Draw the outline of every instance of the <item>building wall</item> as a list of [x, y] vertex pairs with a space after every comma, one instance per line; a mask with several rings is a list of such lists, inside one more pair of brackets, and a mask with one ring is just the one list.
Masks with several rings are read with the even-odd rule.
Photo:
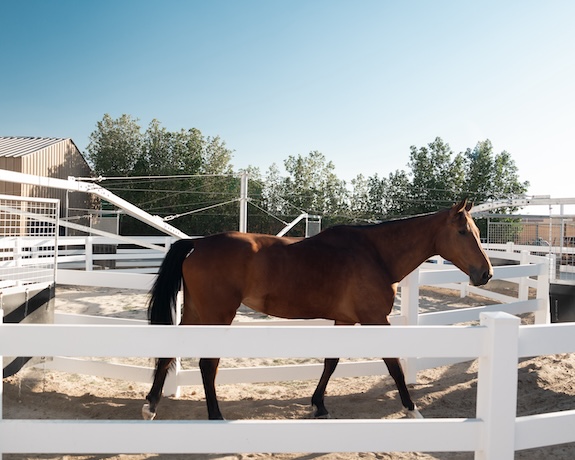
[[[0, 157], [0, 169], [18, 172], [22, 172], [22, 157]], [[22, 196], [22, 185], [18, 183], [10, 182], [0, 181], [0, 194], [5, 194], [9, 195]]]
[[[0, 157], [0, 168], [27, 174], [66, 179], [70, 176], [79, 177], [90, 177], [91, 169], [71, 139], [63, 139], [63, 140], [28, 154], [20, 156], [14, 156]], [[0, 193], [21, 196], [32, 197], [55, 198], [60, 200], [60, 217], [68, 217], [85, 213], [74, 210], [79, 209], [87, 210], [92, 209], [99, 204], [88, 194], [25, 184], [20, 184], [5, 182], [0, 182]], [[86, 225], [87, 221], [77, 222]]]

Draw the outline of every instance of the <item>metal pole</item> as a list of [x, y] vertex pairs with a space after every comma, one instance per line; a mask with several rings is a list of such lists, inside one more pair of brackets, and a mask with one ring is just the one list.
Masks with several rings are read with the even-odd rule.
[[239, 231], [242, 232], [247, 233], [247, 215], [248, 193], [248, 173], [244, 171], [241, 174], [240, 199], [240, 208]]

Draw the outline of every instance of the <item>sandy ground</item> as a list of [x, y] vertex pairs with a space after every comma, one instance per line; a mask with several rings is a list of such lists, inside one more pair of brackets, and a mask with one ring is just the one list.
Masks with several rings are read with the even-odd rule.
[[[4, 381], [3, 418], [62, 419], [138, 419], [149, 385], [28, 368]], [[301, 419], [311, 417], [310, 398], [317, 381], [291, 381], [268, 384], [218, 385], [221, 409], [227, 419]], [[522, 415], [575, 409], [575, 353], [522, 360], [519, 365], [517, 414]], [[477, 370], [476, 361], [424, 371], [420, 373], [417, 384], [411, 386], [411, 393], [425, 418], [450, 417], [475, 417]], [[402, 417], [401, 406], [395, 386], [389, 377], [333, 378], [327, 389], [326, 404], [333, 418], [377, 419]], [[97, 455], [79, 456], [57, 455], [4, 455], [3, 459], [106, 459], [136, 460], [151, 459], [166, 460], [195, 459], [244, 460], [251, 459], [348, 460], [357, 458], [410, 460], [415, 459], [437, 459], [454, 460], [473, 459], [473, 453], [367, 453], [350, 454], [275, 454], [169, 455]], [[58, 311], [131, 318], [145, 318], [146, 294], [127, 290], [96, 288], [87, 289], [62, 286], [57, 288], [56, 307]], [[206, 411], [202, 387], [185, 387], [180, 399], [164, 398], [159, 408], [158, 419], [206, 419]], [[422, 289], [420, 302], [424, 310], [433, 311], [486, 304], [485, 299], [469, 296], [461, 299], [455, 292], [439, 289]], [[575, 458], [575, 443], [516, 452], [516, 459], [550, 460]], [[241, 311], [241, 320], [257, 319], [257, 314]], [[505, 292], [510, 286], [494, 283], [493, 288]], [[234, 366], [233, 361], [221, 365]], [[529, 323], [531, 318], [525, 317], [524, 322]]]

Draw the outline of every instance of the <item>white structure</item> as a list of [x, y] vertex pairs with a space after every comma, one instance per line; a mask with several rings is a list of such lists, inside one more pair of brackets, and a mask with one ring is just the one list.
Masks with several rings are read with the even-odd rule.
[[[399, 356], [405, 359], [408, 380], [414, 381], [418, 370], [451, 362], [479, 358], [476, 417], [468, 419], [388, 420], [334, 420], [210, 421], [0, 420], [0, 453], [119, 453], [321, 452], [436, 451], [473, 451], [477, 460], [512, 460], [516, 450], [575, 441], [575, 410], [516, 418], [517, 360], [522, 357], [575, 352], [575, 326], [570, 324], [549, 325], [548, 259], [515, 252], [488, 253], [519, 261], [519, 265], [494, 267], [494, 279], [514, 280], [519, 286], [518, 299], [497, 295], [468, 285], [465, 274], [441, 262], [425, 265], [411, 274], [401, 285], [401, 311], [394, 319], [395, 327], [253, 326], [235, 327], [213, 326], [192, 327], [154, 326], [144, 327], [116, 319], [114, 324], [79, 324], [93, 319], [57, 315], [56, 323], [67, 321], [68, 325], [0, 324], [0, 355], [27, 356], [56, 356], [46, 367], [73, 372], [149, 382], [151, 369], [86, 362], [75, 358], [84, 356], [101, 357], [207, 356], [238, 357]], [[496, 298], [505, 304], [422, 315], [418, 312], [418, 292], [420, 284], [456, 287], [463, 293], [475, 292]], [[113, 270], [92, 271], [90, 261], [83, 275], [77, 270], [58, 271], [58, 282], [105, 284], [122, 276], [122, 287], [145, 288], [154, 275], [148, 273], [123, 273]], [[219, 372], [219, 382], [317, 378], [320, 369], [308, 367], [301, 370], [291, 367]], [[375, 365], [368, 363], [340, 365], [340, 375], [363, 375], [375, 373]], [[171, 239], [165, 237], [162, 242], [143, 242], [150, 260], [159, 257]], [[199, 383], [197, 371], [177, 372], [172, 387]], [[535, 311], [536, 326], [519, 326], [519, 319], [511, 315]], [[86, 263], [86, 255], [66, 254], [58, 261], [71, 264]], [[480, 319], [480, 326], [445, 325]], [[135, 258], [133, 254], [119, 253], [119, 260], [127, 263]], [[529, 287], [537, 289], [537, 298], [529, 299], [527, 294]], [[84, 244], [89, 247], [97, 237], [87, 237]], [[382, 365], [377, 362], [377, 373], [381, 374]], [[157, 439], [170, 439], [164, 444]], [[0, 415], [2, 397], [0, 385]]]
[[[443, 358], [452, 356], [479, 357], [477, 415], [471, 419], [375, 420], [173, 421], [110, 421], [0, 420], [0, 453], [151, 453], [290, 452], [467, 451], [474, 451], [476, 459], [513, 460], [515, 450], [575, 441], [575, 410], [517, 418], [515, 412], [518, 357], [575, 352], [575, 325], [519, 326], [519, 319], [504, 313], [483, 313], [480, 326], [358, 327], [274, 327], [272, 333], [268, 327], [186, 327], [156, 326], [145, 328], [130, 326], [28, 325], [0, 325], [0, 354], [95, 356], [171, 356], [193, 350], [194, 356], [252, 357], [379, 356], [383, 353], [398, 356]], [[159, 439], [171, 439], [163, 444]]]

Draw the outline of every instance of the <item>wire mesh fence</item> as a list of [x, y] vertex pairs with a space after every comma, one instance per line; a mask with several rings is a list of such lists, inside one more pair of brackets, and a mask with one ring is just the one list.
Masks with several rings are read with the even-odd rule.
[[59, 200], [55, 200], [35, 198], [27, 198], [4, 195], [0, 195], [0, 289], [4, 290], [8, 288], [43, 283], [53, 284], [55, 277], [57, 239], [58, 231]]
[[555, 260], [555, 275], [558, 280], [575, 280], [575, 222], [573, 218], [566, 216], [532, 217], [517, 218], [512, 220], [507, 216], [500, 217], [489, 217], [487, 231], [487, 245], [512, 243], [518, 246], [525, 246], [527, 250], [536, 255], [552, 255]]

